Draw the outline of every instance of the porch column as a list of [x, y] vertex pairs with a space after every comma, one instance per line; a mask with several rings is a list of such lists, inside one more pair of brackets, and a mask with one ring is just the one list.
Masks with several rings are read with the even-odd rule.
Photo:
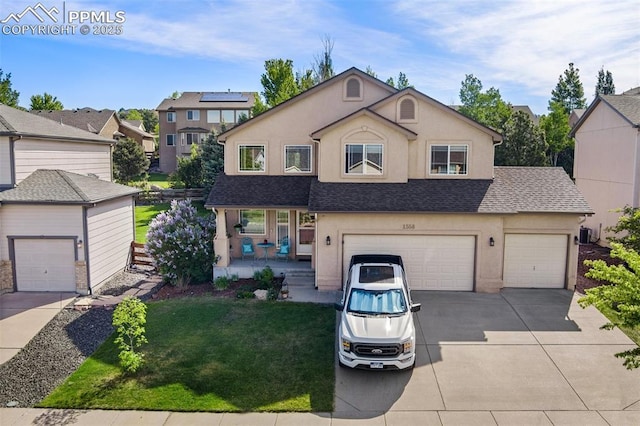
[[229, 240], [228, 236], [226, 220], [226, 209], [216, 210], [216, 234], [213, 241], [214, 247], [214, 252], [218, 260], [215, 266], [221, 267], [225, 267], [229, 266], [230, 262]]

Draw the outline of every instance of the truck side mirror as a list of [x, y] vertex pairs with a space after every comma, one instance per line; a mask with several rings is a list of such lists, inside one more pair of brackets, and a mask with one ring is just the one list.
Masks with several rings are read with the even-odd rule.
[[417, 312], [421, 310], [421, 304], [419, 303], [415, 303], [417, 304], [412, 304], [410, 309], [412, 313], [413, 312]]
[[342, 311], [344, 310], [344, 306], [342, 302], [336, 302], [334, 305], [335, 309], [338, 311]]

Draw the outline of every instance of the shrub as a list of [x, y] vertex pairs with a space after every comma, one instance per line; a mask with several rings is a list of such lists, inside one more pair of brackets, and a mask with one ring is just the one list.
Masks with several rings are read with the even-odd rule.
[[173, 285], [184, 285], [194, 282], [203, 282], [210, 279], [212, 273], [214, 255], [212, 243], [215, 232], [215, 223], [213, 213], [204, 218], [198, 216], [196, 208], [192, 205], [190, 200], [180, 201], [173, 200], [170, 210], [159, 214], [151, 221], [147, 234], [146, 250], [153, 257], [155, 265], [165, 281]]
[[220, 276], [214, 280], [214, 287], [219, 290], [224, 290], [228, 288], [229, 286], [229, 281], [228, 277], [224, 276]]
[[255, 294], [251, 291], [245, 290], [241, 291], [238, 291], [236, 295], [237, 298], [240, 299], [251, 299], [255, 298]]
[[143, 354], [135, 351], [144, 343], [148, 343], [145, 334], [145, 330], [147, 306], [137, 298], [129, 296], [124, 298], [122, 302], [114, 310], [112, 323], [115, 328], [118, 335], [115, 340], [116, 345], [120, 348], [119, 358], [121, 367], [128, 373], [135, 373], [144, 363]]
[[254, 272], [253, 279], [259, 282], [258, 288], [263, 289], [268, 289], [273, 287], [274, 275], [273, 270], [267, 265], [265, 268], [259, 271]]

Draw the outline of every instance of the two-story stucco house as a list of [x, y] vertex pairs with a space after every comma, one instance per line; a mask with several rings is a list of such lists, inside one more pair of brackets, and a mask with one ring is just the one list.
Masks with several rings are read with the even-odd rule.
[[0, 292], [17, 291], [67, 291], [88, 294], [126, 266], [131, 241], [135, 238], [134, 199], [137, 189], [112, 183], [111, 150], [116, 141], [0, 104], [0, 224]]
[[636, 88], [619, 95], [599, 95], [572, 128], [571, 134], [575, 139], [574, 176], [578, 187], [594, 211], [594, 215], [585, 220], [584, 226], [590, 230], [590, 240], [603, 245], [608, 245], [606, 228], [616, 225], [621, 213], [614, 211], [627, 206], [640, 208], [640, 88]]
[[179, 97], [164, 99], [156, 109], [159, 115], [159, 168], [166, 173], [170, 173], [176, 170], [178, 157], [190, 156], [192, 145], [202, 141], [213, 131], [219, 133], [222, 127], [230, 128], [240, 121], [242, 117], [249, 118], [255, 101], [254, 92], [232, 92], [183, 92]]
[[412, 289], [494, 292], [504, 287], [574, 288], [577, 266], [579, 222], [592, 211], [562, 168], [493, 167], [495, 146], [501, 142], [501, 135], [414, 89], [397, 90], [353, 67], [219, 136], [219, 142], [225, 145], [225, 173], [218, 178], [205, 205], [217, 212], [217, 234], [213, 243], [218, 258], [213, 274], [223, 275], [240, 256], [241, 239], [249, 237], [257, 244], [265, 239], [279, 246], [284, 236], [290, 240], [290, 261], [310, 255], [314, 267], [316, 287], [321, 290], [340, 289], [352, 255], [376, 253], [402, 255]]

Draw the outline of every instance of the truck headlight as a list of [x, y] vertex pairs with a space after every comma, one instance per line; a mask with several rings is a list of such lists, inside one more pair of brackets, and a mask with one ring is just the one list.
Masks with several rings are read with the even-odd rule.
[[345, 352], [351, 352], [351, 342], [346, 339], [343, 338], [342, 341], [342, 347]]
[[403, 342], [403, 353], [410, 353], [412, 349], [413, 345], [413, 341], [410, 339]]

